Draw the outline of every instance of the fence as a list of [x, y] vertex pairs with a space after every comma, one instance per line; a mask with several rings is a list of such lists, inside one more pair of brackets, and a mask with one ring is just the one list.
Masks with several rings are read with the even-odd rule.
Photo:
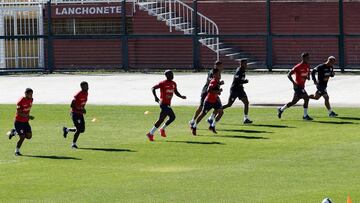
[[[307, 15], [315, 20], [310, 26], [312, 28], [308, 33], [302, 29], [302, 19], [307, 16], [302, 14], [289, 17], [297, 23], [290, 23], [286, 21], [286, 16], [281, 15], [286, 5], [296, 5], [292, 2], [276, 1], [256, 1], [259, 3], [231, 1], [226, 3], [252, 9], [244, 15], [241, 23], [237, 23], [237, 16], [228, 15], [227, 21], [220, 22], [225, 12], [231, 13], [231, 6], [220, 5], [219, 10], [209, 9], [210, 5], [209, 1], [183, 1], [191, 9], [191, 16], [185, 8], [179, 12], [187, 13], [187, 18], [200, 19], [199, 16], [207, 16], [219, 25], [220, 32], [204, 32], [204, 24], [199, 20], [194, 20], [189, 23], [178, 20], [181, 16], [170, 16], [164, 20], [168, 25], [162, 25], [161, 21], [151, 21], [149, 14], [151, 8], [155, 13], [162, 9], [169, 9], [175, 0], [168, 1], [170, 6], [160, 7], [146, 7], [145, 12], [138, 9], [145, 5], [135, 1], [98, 1], [83, 0], [79, 2], [74, 0], [70, 1], [59, 0], [43, 2], [28, 1], [19, 5], [2, 3], [0, 10], [0, 28], [0, 71], [44, 71], [48, 72], [79, 69], [111, 69], [115, 70], [156, 69], [171, 67], [182, 69], [200, 70], [212, 64], [221, 52], [220, 60], [224, 61], [229, 68], [235, 65], [240, 58], [249, 58], [254, 61], [254, 67], [268, 70], [289, 68], [291, 64], [296, 63], [299, 59], [300, 52], [309, 50], [314, 57], [314, 63], [320, 63], [328, 55], [335, 55], [338, 59], [338, 66], [340, 70], [357, 69], [360, 62], [358, 45], [360, 41], [360, 29], [350, 32], [356, 23], [355, 12], [349, 8], [355, 5], [360, 7], [360, 2], [348, 1], [305, 1], [300, 4], [297, 0], [296, 6], [305, 6], [309, 4], [320, 3], [323, 7], [314, 7], [313, 15]], [[59, 16], [73, 10], [64, 10], [70, 4], [82, 4], [103, 3], [120, 6], [113, 9], [114, 13], [104, 18], [97, 15], [91, 16], [86, 13], [86, 18], [73, 17], [69, 18]], [[316, 11], [323, 8], [325, 12], [337, 10], [329, 17], [325, 16], [323, 21], [316, 21]], [[154, 33], [146, 30], [147, 26], [158, 30]], [[335, 29], [327, 28], [327, 23], [332, 25]], [[232, 27], [228, 19], [234, 18]], [[159, 13], [152, 14], [159, 20]], [[343, 13], [345, 5], [348, 13]], [[255, 16], [250, 12], [258, 12]], [[287, 29], [292, 31], [287, 33]]]

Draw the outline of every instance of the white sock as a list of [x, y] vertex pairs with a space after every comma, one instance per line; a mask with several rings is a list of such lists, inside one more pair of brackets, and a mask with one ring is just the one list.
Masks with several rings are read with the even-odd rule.
[[165, 123], [161, 128], [161, 129], [165, 130], [167, 126]]
[[152, 135], [154, 135], [155, 131], [156, 133], [157, 128], [154, 126], [150, 131], [149, 133]]
[[330, 109], [328, 110], [329, 114], [333, 112], [332, 109]]
[[308, 108], [304, 108], [304, 116], [307, 116], [308, 114]]
[[215, 127], [216, 123], [216, 120], [214, 119], [211, 125], [213, 127]]
[[244, 120], [250, 119], [249, 118], [249, 116], [248, 115], [244, 115]]
[[66, 127], [66, 132], [70, 132], [71, 131], [67, 128]]
[[190, 121], [190, 123], [194, 123], [195, 121], [193, 117]]
[[193, 128], [196, 128], [197, 127], [197, 123], [195, 122], [194, 121]]
[[288, 108], [286, 104], [284, 106], [279, 109], [282, 111], [284, 111]]
[[15, 151], [16, 153], [21, 151], [20, 150], [20, 149], [16, 147]]
[[207, 119], [212, 120], [216, 119], [215, 118], [215, 114], [213, 112], [210, 117]]
[[76, 145], [76, 141], [75, 143], [74, 141], [72, 145]]

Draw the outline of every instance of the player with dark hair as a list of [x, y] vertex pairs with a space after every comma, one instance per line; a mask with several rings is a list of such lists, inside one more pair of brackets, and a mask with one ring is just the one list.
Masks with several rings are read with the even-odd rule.
[[238, 99], [242, 101], [244, 105], [244, 118], [243, 123], [246, 124], [251, 124], [252, 122], [249, 118], [248, 114], [249, 108], [249, 103], [247, 95], [244, 89], [243, 85], [248, 83], [248, 81], [246, 78], [247, 60], [243, 58], [240, 62], [240, 67], [237, 68], [235, 73], [234, 76], [233, 82], [230, 89], [230, 95], [227, 104], [223, 106], [223, 109], [225, 109], [232, 106], [236, 99]]
[[30, 87], [25, 90], [25, 96], [20, 98], [20, 99], [17, 103], [17, 110], [14, 125], [15, 129], [11, 129], [8, 133], [10, 139], [17, 134], [19, 135], [19, 140], [16, 147], [15, 151], [15, 155], [17, 156], [21, 156], [20, 149], [24, 140], [27, 139], [31, 139], [32, 137], [32, 130], [28, 120], [34, 120], [34, 117], [30, 115], [30, 111], [33, 103], [33, 91]]
[[[310, 59], [309, 53], [302, 53], [301, 57], [302, 59], [301, 63], [297, 64], [288, 74], [288, 79], [292, 82], [294, 89], [295, 92], [292, 101], [279, 108], [278, 109], [278, 118], [281, 118], [283, 112], [288, 108], [296, 104], [300, 99], [304, 99], [303, 109], [304, 107], [304, 114], [303, 119], [306, 120], [313, 120], [308, 114], [308, 109], [309, 97], [306, 91], [305, 90], [305, 82], [310, 79], [310, 67], [309, 63]], [[295, 73], [295, 81], [292, 76], [293, 75], [294, 75]]]
[[[194, 116], [193, 117], [189, 123], [190, 125], [190, 127], [194, 124], [197, 117], [198, 117], [202, 110], [203, 109], [204, 101], [208, 93], [208, 87], [210, 82], [213, 78], [213, 71], [214, 69], [218, 69], [220, 71], [220, 75], [224, 68], [223, 65], [224, 64], [220, 61], [216, 61], [213, 68], [209, 71], [207, 77], [206, 82], [203, 88], [201, 93], [201, 97], [200, 104], [195, 112]], [[209, 124], [211, 124], [213, 119], [214, 119], [215, 115], [216, 114], [212, 113], [208, 120]], [[224, 85], [224, 81], [220, 81], [220, 85]]]
[[71, 117], [75, 128], [71, 128], [63, 127], [63, 137], [66, 138], [68, 133], [71, 132], [75, 132], [73, 138], [72, 149], [77, 149], [78, 147], [76, 143], [80, 135], [80, 134], [85, 132], [85, 123], [84, 114], [86, 114], [86, 111], [85, 106], [87, 102], [88, 98], [88, 92], [89, 86], [87, 82], [83, 81], [80, 85], [81, 89], [74, 97], [74, 98], [71, 103]]
[[220, 87], [220, 81], [221, 77], [219, 69], [214, 69], [213, 72], [213, 79], [210, 81], [209, 86], [207, 90], [208, 93], [205, 99], [204, 103], [203, 108], [200, 114], [196, 119], [194, 124], [191, 127], [192, 133], [195, 137], [196, 133], [197, 126], [206, 115], [211, 109], [214, 109], [214, 113], [215, 117], [210, 125], [209, 130], [210, 130], [216, 134], [217, 133], [215, 127], [216, 123], [220, 120], [223, 115], [223, 111], [221, 101], [219, 95], [221, 94], [222, 90]]
[[[331, 108], [330, 102], [329, 100], [329, 96], [327, 92], [327, 85], [330, 77], [334, 77], [335, 75], [333, 68], [334, 64], [336, 63], [336, 59], [334, 56], [330, 56], [326, 62], [315, 67], [311, 73], [312, 77], [312, 79], [317, 88], [316, 94], [308, 96], [312, 99], [318, 100], [321, 97], [323, 97], [325, 101], [325, 105], [329, 113], [329, 117], [334, 117], [338, 116]], [[316, 79], [316, 73], [318, 77]]]
[[[152, 92], [154, 96], [156, 102], [160, 104], [161, 111], [160, 114], [159, 118], [147, 135], [147, 136], [150, 141], [154, 141], [154, 134], [156, 131], [164, 121], [166, 117], [170, 117], [160, 129], [160, 133], [162, 137], [166, 137], [166, 133], [165, 131], [166, 127], [170, 125], [175, 119], [175, 114], [172, 109], [171, 106], [171, 102], [173, 95], [174, 94], [179, 97], [186, 100], [186, 96], [181, 95], [178, 91], [177, 88], [177, 84], [173, 81], [174, 77], [174, 73], [170, 70], [166, 70], [165, 72], [166, 80], [162, 81], [156, 85], [152, 87]], [[158, 97], [156, 93], [156, 89], [160, 89], [160, 100]]]

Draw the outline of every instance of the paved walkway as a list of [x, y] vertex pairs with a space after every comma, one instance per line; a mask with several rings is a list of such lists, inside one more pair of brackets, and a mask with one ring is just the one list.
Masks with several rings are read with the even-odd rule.
[[[34, 102], [40, 104], [70, 104], [73, 95], [79, 90], [79, 83], [82, 81], [88, 81], [90, 86], [89, 97], [89, 104], [108, 105], [155, 105], [150, 88], [159, 81], [163, 80], [164, 76], [160, 74], [144, 74], [137, 73], [133, 74], [91, 75], [67, 75], [63, 74], [59, 75], [33, 76], [0, 76], [0, 104], [14, 104], [23, 93], [26, 87], [30, 87], [34, 89]], [[290, 100], [293, 94], [292, 86], [288, 80], [285, 74], [249, 74], [247, 78], [251, 81], [245, 87], [247, 94], [252, 105], [275, 105], [282, 104]], [[328, 90], [333, 106], [360, 106], [360, 76], [354, 76], [337, 74], [336, 77], [330, 80]], [[173, 105], [198, 105], [200, 93], [206, 78], [206, 73], [175, 73], [175, 81], [177, 82], [179, 92], [187, 96], [188, 100], [183, 100], [175, 97], [173, 100]], [[232, 79], [232, 74], [223, 74], [224, 85], [224, 93], [220, 96], [224, 104], [227, 99]], [[309, 94], [315, 92], [315, 87], [311, 81], [309, 81], [306, 88]], [[311, 101], [310, 105], [315, 106], [323, 105], [323, 100], [319, 101]], [[237, 106], [242, 103], [236, 102]]]

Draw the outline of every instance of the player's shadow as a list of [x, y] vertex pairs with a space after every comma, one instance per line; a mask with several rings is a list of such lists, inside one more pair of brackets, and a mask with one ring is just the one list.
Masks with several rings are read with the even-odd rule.
[[25, 157], [38, 158], [47, 159], [62, 160], [82, 160], [82, 159], [74, 157], [60, 156], [53, 155], [49, 156], [45, 155], [21, 155]]
[[348, 121], [339, 121], [341, 122], [335, 121], [311, 121], [315, 123], [328, 124], [343, 125], [356, 124], [356, 123]]
[[[281, 125], [265, 124], [250, 124], [247, 126], [262, 127], [277, 128], [296, 128], [294, 127], [285, 125]], [[222, 123], [221, 125], [237, 126], [242, 126], [239, 124], [230, 124]]]
[[133, 150], [128, 149], [124, 149], [112, 148], [79, 148], [77, 149], [84, 150], [100, 151], [109, 152], [138, 152]]
[[349, 120], [360, 121], [360, 118], [358, 117], [335, 117], [342, 120]]
[[245, 139], [254, 140], [261, 140], [270, 139], [265, 137], [259, 136], [249, 136], [233, 135], [216, 135], [216, 137], [231, 138]]
[[237, 129], [222, 129], [217, 131], [233, 132], [237, 132], [246, 133], [252, 134], [255, 133], [253, 134], [268, 133], [272, 133], [274, 132], [265, 131], [253, 130]]
[[192, 144], [207, 145], [225, 145], [225, 143], [213, 141], [212, 142], [200, 141], [167, 141], [165, 142], [176, 143]]

